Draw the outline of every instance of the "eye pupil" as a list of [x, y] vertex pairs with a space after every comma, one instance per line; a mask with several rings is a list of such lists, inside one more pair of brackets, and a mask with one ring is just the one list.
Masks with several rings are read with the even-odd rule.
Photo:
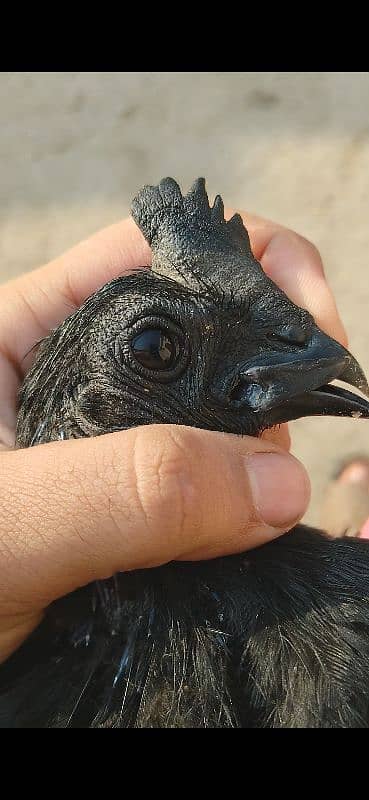
[[171, 368], [176, 358], [176, 347], [167, 332], [160, 329], [145, 329], [132, 339], [131, 345], [132, 351], [136, 359], [141, 365], [150, 370], [167, 370]]

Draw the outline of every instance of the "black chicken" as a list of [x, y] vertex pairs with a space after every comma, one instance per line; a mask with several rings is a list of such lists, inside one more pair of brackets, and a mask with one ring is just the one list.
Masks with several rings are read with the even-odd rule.
[[[319, 531], [298, 525], [290, 534], [251, 552], [197, 563], [172, 563], [158, 568], [122, 574], [84, 588], [53, 604], [40, 628], [0, 670], [0, 724], [4, 727], [369, 727], [369, 545], [364, 541], [349, 539], [331, 540]], [[174, 423], [255, 436], [272, 425], [307, 415], [326, 414], [369, 417], [369, 402], [328, 382], [337, 378], [368, 393], [368, 386], [359, 365], [347, 351], [318, 328], [310, 314], [294, 305], [266, 276], [252, 254], [248, 235], [238, 214], [226, 223], [219, 195], [210, 209], [203, 179], [199, 179], [185, 198], [174, 180], [167, 178], [157, 187], [145, 187], [133, 202], [133, 217], [153, 249], [153, 267], [110, 282], [88, 300], [44, 341], [21, 390], [17, 434], [19, 448], [59, 439], [93, 436], [148, 423]]]

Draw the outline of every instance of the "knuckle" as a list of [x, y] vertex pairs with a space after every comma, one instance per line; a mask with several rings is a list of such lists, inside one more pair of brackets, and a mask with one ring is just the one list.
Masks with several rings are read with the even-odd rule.
[[198, 507], [200, 491], [198, 473], [193, 453], [194, 449], [194, 438], [192, 432], [180, 427], [176, 430], [171, 426], [151, 426], [147, 428], [137, 429], [134, 445], [134, 475], [136, 499], [147, 528], [159, 527], [172, 537], [180, 536], [187, 530], [189, 518]]
[[122, 453], [115, 446], [105, 447], [99, 437], [89, 439], [88, 464], [83, 465], [79, 463], [78, 468], [72, 478], [75, 495], [78, 500], [75, 511], [76, 523], [79, 533], [79, 538], [84, 539], [86, 534], [89, 542], [91, 538], [91, 531], [98, 529], [110, 534], [120, 533], [124, 527], [128, 517], [129, 502], [125, 502], [126, 498], [122, 476]]

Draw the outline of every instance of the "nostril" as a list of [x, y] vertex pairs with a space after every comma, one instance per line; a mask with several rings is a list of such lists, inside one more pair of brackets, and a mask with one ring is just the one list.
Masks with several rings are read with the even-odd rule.
[[271, 333], [271, 338], [276, 339], [282, 342], [289, 344], [293, 344], [301, 346], [305, 345], [310, 337], [310, 332], [298, 325], [290, 324], [292, 325], [287, 325], [277, 331]]
[[233, 402], [242, 400], [244, 396], [245, 392], [245, 382], [239, 379], [235, 384], [231, 390], [229, 394], [228, 404]]
[[242, 378], [241, 374], [237, 372], [229, 381], [225, 381], [223, 385], [212, 388], [209, 395], [209, 399], [211, 403], [215, 403], [215, 406], [225, 408], [232, 406], [233, 401], [242, 399], [242, 397], [245, 391], [245, 382]]

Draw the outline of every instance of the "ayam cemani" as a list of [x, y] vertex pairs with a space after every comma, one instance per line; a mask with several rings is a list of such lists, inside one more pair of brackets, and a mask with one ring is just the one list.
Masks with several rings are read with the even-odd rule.
[[[329, 539], [324, 533], [299, 525], [286, 535], [253, 551], [208, 561], [172, 563], [156, 568], [118, 575], [87, 586], [54, 603], [36, 632], [0, 669], [0, 726], [10, 727], [369, 727], [369, 544], [353, 538]], [[366, 378], [352, 354], [318, 328], [310, 314], [292, 303], [266, 275], [253, 256], [247, 232], [238, 213], [226, 222], [220, 196], [210, 208], [203, 178], [184, 197], [174, 179], [166, 178], [157, 187], [145, 186], [133, 202], [132, 215], [152, 248], [152, 270], [142, 269], [106, 284], [44, 340], [20, 393], [16, 446], [27, 447], [59, 439], [94, 436], [149, 423], [172, 423], [254, 436], [279, 423], [309, 415], [369, 416], [369, 403], [362, 397], [331, 384], [336, 378], [368, 394]]]

